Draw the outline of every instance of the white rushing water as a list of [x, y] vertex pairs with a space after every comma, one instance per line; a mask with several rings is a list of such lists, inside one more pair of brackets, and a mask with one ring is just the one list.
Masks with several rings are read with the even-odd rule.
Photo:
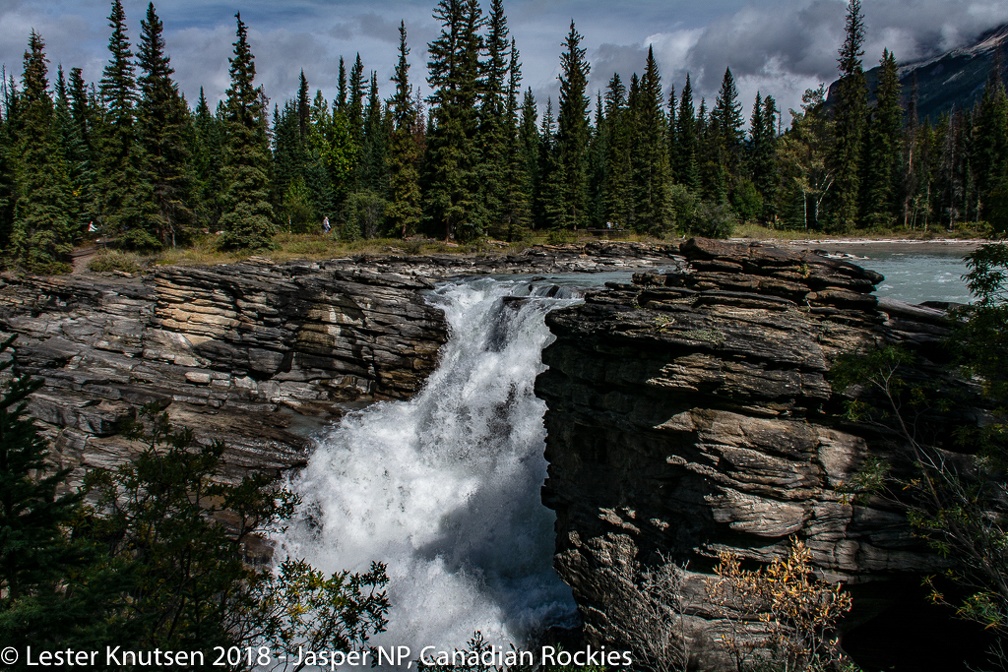
[[450, 284], [435, 291], [430, 301], [444, 310], [451, 329], [450, 341], [441, 349], [440, 364], [421, 393], [409, 402], [383, 402], [349, 415], [318, 440], [317, 450], [292, 486], [303, 499], [303, 513], [281, 540], [290, 556], [303, 557], [328, 573], [342, 568], [365, 572], [373, 559], [387, 563], [389, 578], [389, 630], [376, 641], [418, 649], [423, 646], [460, 647], [479, 629], [489, 642], [519, 644], [538, 628], [570, 617], [575, 608], [569, 590], [552, 571], [553, 513], [541, 505], [539, 491], [545, 477], [543, 404], [532, 392], [536, 375], [543, 370], [540, 351], [553, 338], [542, 319], [550, 309], [577, 301], [567, 289], [487, 278]]

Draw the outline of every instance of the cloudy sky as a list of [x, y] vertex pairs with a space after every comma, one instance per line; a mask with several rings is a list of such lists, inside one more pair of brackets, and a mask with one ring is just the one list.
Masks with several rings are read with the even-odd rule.
[[[714, 99], [726, 66], [732, 67], [747, 112], [757, 91], [774, 95], [785, 110], [798, 105], [803, 90], [835, 79], [837, 49], [843, 37], [846, 0], [505, 0], [505, 9], [522, 58], [525, 86], [531, 86], [540, 102], [557, 95], [560, 47], [573, 18], [591, 62], [591, 93], [603, 87], [615, 71], [627, 81], [633, 72], [642, 72], [648, 46], [653, 44], [666, 88], [681, 89], [686, 73], [690, 71], [696, 95]], [[154, 5], [165, 26], [165, 38], [179, 84], [192, 103], [202, 85], [212, 103], [223, 96], [228, 83], [228, 60], [234, 39], [236, 10], [248, 25], [260, 83], [274, 102], [293, 97], [302, 68], [313, 91], [319, 87], [330, 100], [335, 95], [339, 55], [351, 63], [358, 51], [367, 70], [376, 70], [384, 98], [392, 92], [389, 80], [395, 60], [400, 18], [406, 22], [412, 53], [411, 78], [425, 88], [426, 45], [440, 29], [430, 14], [436, 0], [161, 0]], [[30, 30], [34, 28], [45, 40], [51, 66], [82, 67], [87, 81], [97, 81], [108, 58], [110, 0], [0, 0], [0, 62], [19, 79]], [[863, 0], [867, 30], [865, 67], [876, 64], [885, 45], [904, 63], [969, 42], [984, 30], [1008, 22], [1008, 4], [1002, 0]], [[148, 0], [124, 0], [130, 39], [135, 46]]]

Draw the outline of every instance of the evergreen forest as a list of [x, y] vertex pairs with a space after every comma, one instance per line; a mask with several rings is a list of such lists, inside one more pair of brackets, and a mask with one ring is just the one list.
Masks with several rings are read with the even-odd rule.
[[934, 121], [917, 119], [914, 91], [901, 90], [896, 55], [885, 50], [876, 89], [869, 93], [864, 66], [865, 27], [860, 0], [848, 1], [844, 43], [838, 48], [838, 81], [828, 100], [824, 86], [806, 91], [800, 109], [783, 112], [770, 91], [743, 102], [728, 67], [715, 101], [697, 100], [690, 81], [664, 82], [652, 50], [628, 83], [614, 73], [602, 91], [589, 92], [585, 42], [573, 21], [560, 51], [559, 98], [542, 101], [523, 85], [521, 55], [500, 0], [439, 0], [433, 11], [441, 32], [428, 46], [427, 73], [410, 72], [408, 31], [400, 23], [398, 57], [392, 81], [383, 81], [356, 56], [340, 57], [337, 97], [330, 101], [301, 74], [291, 73], [295, 97], [273, 102], [258, 82], [246, 24], [238, 14], [225, 98], [212, 109], [202, 90], [194, 103], [180, 93], [156, 8], [150, 3], [133, 43], [121, 0], [112, 1], [107, 63], [98, 81], [88, 82], [80, 67], [51, 69], [43, 36], [31, 31], [20, 77], [5, 72], [0, 93], [0, 242], [6, 264], [36, 271], [65, 271], [74, 246], [91, 236], [114, 248], [144, 252], [188, 245], [211, 236], [221, 250], [269, 250], [277, 232], [327, 234], [339, 239], [426, 237], [466, 242], [489, 238], [519, 242], [537, 231], [613, 230], [655, 237], [682, 235], [728, 236], [737, 223], [842, 235], [858, 232], [971, 228], [984, 233], [1008, 230], [1008, 98], [999, 64], [993, 67], [983, 96], [973, 109], [958, 109]]

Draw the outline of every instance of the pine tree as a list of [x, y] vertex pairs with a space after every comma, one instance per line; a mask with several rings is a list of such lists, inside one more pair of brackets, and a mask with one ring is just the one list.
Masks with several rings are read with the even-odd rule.
[[982, 97], [975, 110], [974, 136], [977, 140], [973, 153], [972, 167], [976, 177], [980, 216], [994, 224], [996, 231], [1008, 231], [1008, 214], [1003, 213], [1008, 204], [1008, 99], [1001, 70], [1001, 58], [997, 58], [988, 78]]
[[836, 181], [833, 193], [834, 207], [834, 227], [838, 230], [850, 230], [857, 224], [860, 189], [861, 165], [867, 113], [867, 88], [861, 60], [863, 53], [864, 27], [860, 0], [849, 0], [846, 19], [846, 35], [838, 57], [840, 79], [837, 88], [837, 103], [835, 107], [835, 150], [833, 162]]
[[730, 68], [726, 68], [720, 90], [714, 106], [710, 113], [709, 138], [709, 151], [707, 164], [705, 190], [707, 197], [716, 202], [724, 201], [729, 195], [734, 182], [740, 173], [742, 148], [744, 135], [743, 128], [742, 107], [738, 100], [738, 94]]
[[749, 166], [749, 173], [753, 184], [762, 201], [761, 219], [765, 222], [772, 222], [776, 216], [775, 202], [779, 177], [776, 156], [776, 136], [777, 116], [776, 103], [772, 96], [768, 96], [764, 99], [758, 91], [754, 104], [750, 125]]
[[388, 103], [389, 111], [392, 118], [392, 133], [388, 155], [389, 185], [389, 201], [386, 214], [390, 228], [404, 238], [415, 232], [421, 217], [419, 178], [418, 168], [420, 153], [415, 134], [419, 119], [413, 100], [413, 89], [408, 77], [410, 65], [408, 61], [409, 49], [404, 21], [400, 22], [399, 56], [392, 81], [395, 85], [395, 91]]
[[429, 44], [428, 82], [433, 92], [431, 97], [433, 126], [428, 136], [427, 176], [424, 197], [426, 214], [435, 230], [443, 232], [446, 239], [472, 240], [483, 234], [483, 212], [478, 196], [480, 192], [476, 138], [478, 130], [477, 104], [480, 96], [479, 63], [482, 41], [479, 32], [484, 20], [477, 0], [440, 0], [434, 11], [434, 17], [441, 25], [441, 34]]
[[506, 233], [507, 240], [514, 241], [519, 238], [523, 229], [529, 225], [531, 216], [530, 206], [531, 200], [527, 186], [529, 181], [528, 166], [523, 153], [524, 144], [519, 132], [518, 121], [518, 93], [521, 82], [521, 75], [519, 53], [512, 38], [510, 48], [509, 76], [505, 114], [506, 143], [504, 149], [507, 159], [500, 214]]
[[[69, 541], [68, 528], [80, 510], [80, 494], [59, 494], [70, 469], [52, 470], [47, 460], [49, 446], [25, 411], [29, 396], [42, 385], [42, 380], [33, 380], [14, 370], [15, 361], [9, 356], [13, 337], [0, 344], [0, 354], [4, 355], [0, 370], [8, 379], [0, 396], [0, 637], [5, 641], [31, 642], [34, 647], [71, 642], [79, 623], [95, 622], [93, 609], [102, 605], [88, 605], [75, 596], [74, 589], [79, 587], [76, 578], [87, 557], [82, 544]], [[38, 36], [32, 31], [33, 42]]]
[[195, 217], [191, 204], [192, 188], [188, 166], [191, 156], [186, 137], [190, 126], [189, 112], [171, 77], [174, 71], [164, 50], [163, 25], [155, 11], [154, 5], [149, 3], [145, 20], [141, 21], [141, 35], [138, 52], [138, 63], [142, 73], [139, 79], [140, 96], [137, 108], [137, 125], [139, 146], [142, 151], [142, 180], [151, 185], [154, 211], [149, 220], [152, 231], [161, 244], [175, 246], [193, 224]]
[[480, 110], [480, 127], [478, 143], [480, 154], [478, 169], [480, 176], [481, 198], [485, 206], [487, 220], [493, 232], [499, 235], [506, 229], [504, 219], [505, 181], [508, 170], [507, 149], [510, 129], [506, 114], [506, 100], [508, 76], [510, 39], [508, 26], [502, 0], [491, 0], [491, 7], [487, 22], [488, 32], [486, 39], [487, 58], [483, 65], [482, 86]]
[[556, 204], [559, 209], [551, 218], [551, 225], [556, 228], [567, 229], [585, 228], [588, 220], [588, 169], [589, 123], [587, 114], [589, 99], [586, 94], [587, 78], [591, 68], [586, 59], [586, 51], [581, 45], [582, 36], [578, 33], [572, 20], [569, 32], [563, 44], [565, 50], [561, 55], [561, 72], [558, 76], [560, 83], [559, 108], [557, 120], [556, 153], [560, 190]]
[[660, 75], [653, 53], [653, 48], [649, 48], [644, 75], [640, 81], [639, 90], [633, 116], [634, 125], [632, 159], [633, 182], [635, 190], [636, 229], [641, 233], [658, 234], [667, 228], [671, 220], [669, 189], [671, 182], [667, 149], [667, 125], [663, 111], [663, 99]]
[[617, 228], [626, 228], [634, 219], [633, 173], [631, 155], [631, 131], [630, 114], [627, 108], [626, 89], [618, 74], [614, 74], [608, 83], [605, 98], [604, 132], [607, 136], [605, 180], [602, 186], [602, 201], [604, 224], [612, 223]]
[[897, 213], [898, 193], [902, 180], [903, 168], [901, 164], [902, 155], [903, 111], [900, 103], [901, 95], [897, 64], [894, 56], [886, 49], [881, 60], [881, 68], [876, 97], [878, 102], [869, 123], [866, 151], [864, 187], [865, 199], [863, 210], [866, 223], [871, 226], [890, 227], [896, 222]]
[[104, 70], [100, 85], [101, 96], [105, 109], [99, 152], [99, 192], [103, 233], [115, 237], [119, 246], [132, 249], [158, 249], [162, 244], [155, 234], [152, 221], [155, 211], [152, 194], [153, 187], [141, 170], [142, 152], [138, 145], [135, 110], [137, 98], [135, 72], [132, 54], [125, 23], [126, 19], [121, 0], [114, 0], [109, 20], [112, 31], [109, 42], [110, 59]]
[[689, 74], [687, 73], [685, 84], [681, 93], [679, 107], [676, 122], [676, 154], [673, 158], [673, 176], [676, 181], [695, 191], [700, 190], [700, 177], [698, 161], [698, 137], [696, 116], [692, 94], [692, 88]]
[[525, 198], [529, 206], [530, 223], [534, 226], [541, 225], [542, 219], [539, 215], [538, 209], [540, 186], [540, 138], [538, 128], [538, 114], [536, 102], [532, 91], [530, 87], [524, 92], [521, 108], [521, 116], [518, 132], [518, 150], [524, 169], [525, 180], [523, 187]]
[[274, 214], [269, 199], [269, 150], [265, 126], [265, 112], [262, 93], [254, 84], [255, 72], [254, 57], [247, 42], [247, 29], [238, 12], [234, 57], [230, 59], [230, 83], [224, 108], [226, 124], [226, 144], [222, 169], [225, 186], [220, 224], [223, 230], [219, 243], [222, 249], [264, 249], [271, 247], [274, 228]]
[[23, 87], [16, 114], [16, 129], [15, 205], [11, 243], [17, 258], [29, 268], [42, 271], [66, 270], [77, 231], [72, 226], [69, 176], [54, 117], [53, 102], [48, 91], [47, 64], [42, 37], [32, 31], [24, 60]]

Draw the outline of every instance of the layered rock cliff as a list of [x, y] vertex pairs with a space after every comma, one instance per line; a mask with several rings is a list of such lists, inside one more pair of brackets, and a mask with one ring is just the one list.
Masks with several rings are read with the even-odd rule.
[[826, 376], [838, 355], [886, 343], [904, 343], [926, 356], [939, 357], [945, 328], [940, 311], [895, 304], [880, 305], [871, 293], [880, 275], [808, 252], [788, 252], [766, 246], [695, 240], [682, 244], [683, 261], [679, 272], [635, 275], [633, 283], [590, 294], [585, 304], [551, 313], [546, 320], [558, 338], [542, 356], [549, 369], [537, 379], [537, 394], [546, 401], [548, 478], [542, 500], [557, 513], [556, 570], [573, 588], [590, 642], [641, 647], [641, 574], [666, 563], [685, 568], [674, 624], [679, 652], [691, 660], [691, 669], [735, 669], [721, 644], [722, 635], [755, 637], [761, 626], [753, 621], [743, 634], [709, 603], [704, 587], [719, 551], [730, 550], [747, 559], [764, 562], [785, 555], [791, 537], [801, 538], [811, 548], [816, 569], [829, 581], [842, 581], [855, 594], [855, 612], [847, 622], [862, 627], [847, 638], [866, 665], [915, 664], [914, 649], [928, 657], [930, 647], [919, 643], [928, 614], [919, 587], [920, 575], [940, 569], [942, 563], [912, 535], [903, 512], [882, 499], [853, 500], [844, 488], [870, 453], [885, 457], [892, 448], [873, 443], [871, 431], [842, 421], [842, 407]]
[[236, 473], [246, 467], [280, 469], [303, 463], [311, 430], [375, 400], [409, 398], [422, 387], [448, 334], [441, 311], [428, 305], [424, 296], [439, 281], [469, 274], [587, 272], [645, 266], [667, 259], [668, 250], [660, 246], [596, 242], [585, 246], [539, 247], [514, 255], [403, 257], [388, 256], [277, 264], [262, 260], [212, 267], [163, 267], [141, 277], [88, 274], [48, 278], [5, 275], [0, 281], [0, 333], [15, 336], [19, 367], [45, 381], [29, 407], [55, 444], [55, 454], [65, 466], [108, 467], [128, 458], [138, 447], [117, 435], [121, 422], [143, 404], [154, 403], [166, 409], [176, 423], [192, 427], [202, 439], [222, 439], [230, 448], [224, 459]]

